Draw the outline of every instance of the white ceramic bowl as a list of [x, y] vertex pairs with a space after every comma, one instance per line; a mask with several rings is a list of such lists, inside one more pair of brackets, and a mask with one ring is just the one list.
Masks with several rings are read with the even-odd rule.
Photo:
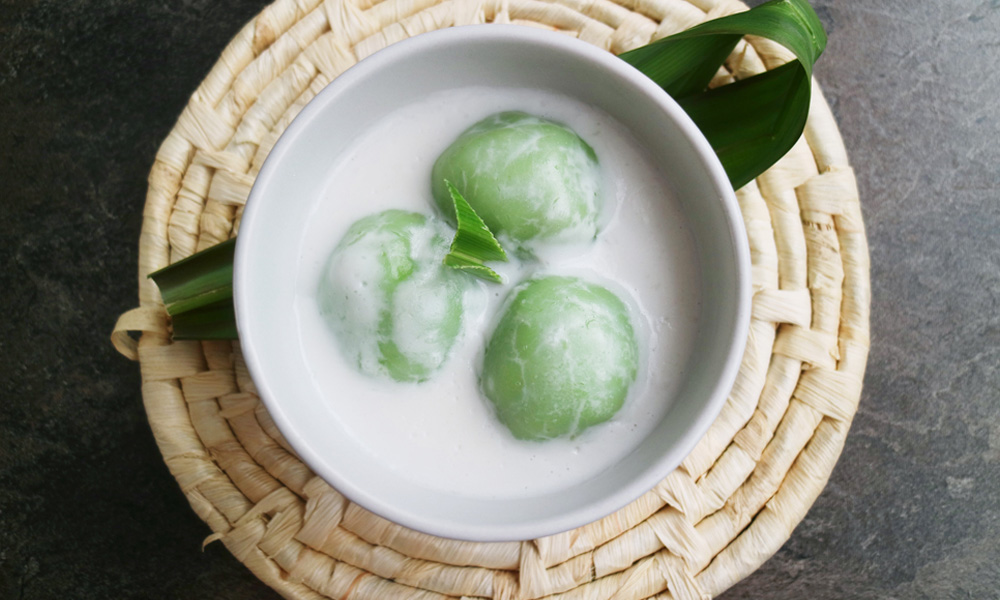
[[[275, 423], [302, 459], [318, 474], [354, 502], [394, 522], [438, 536], [481, 541], [530, 539], [571, 529], [608, 515], [649, 490], [681, 462], [717, 416], [734, 382], [747, 336], [750, 308], [749, 251], [736, 199], [719, 161], [694, 124], [667, 94], [629, 65], [609, 53], [567, 36], [515, 26], [486, 25], [446, 29], [407, 39], [365, 59], [339, 77], [307, 105], [277, 142], [258, 176], [244, 212], [236, 250], [234, 295], [241, 345], [251, 375]], [[298, 331], [293, 312], [295, 267], [310, 208], [328, 184], [330, 161], [379, 119], [416, 97], [437, 91], [472, 85], [524, 87], [553, 91], [596, 106], [622, 123], [640, 142], [653, 162], [671, 173], [670, 182], [691, 224], [700, 261], [703, 307], [698, 338], [682, 388], [666, 416], [636, 449], [617, 465], [576, 486], [532, 497], [500, 500], [470, 498], [430, 490], [396, 476], [369, 453], [360, 450], [351, 434], [327, 412], [309, 381], [310, 375], [296, 340]]]

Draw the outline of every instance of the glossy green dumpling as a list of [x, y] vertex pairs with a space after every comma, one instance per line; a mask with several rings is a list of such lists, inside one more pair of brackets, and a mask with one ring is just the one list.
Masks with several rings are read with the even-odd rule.
[[359, 220], [351, 226], [330, 257], [324, 269], [318, 291], [320, 309], [348, 359], [364, 374], [406, 382], [423, 381], [440, 368], [447, 358], [460, 331], [466, 283], [460, 274], [444, 266], [441, 261], [448, 250], [448, 229], [442, 224], [417, 213], [389, 210]]
[[591, 426], [608, 420], [620, 409], [637, 374], [639, 349], [627, 306], [613, 293], [604, 287], [573, 277], [549, 276], [530, 280], [518, 285], [486, 348], [481, 379], [482, 390], [494, 406], [499, 419], [518, 439], [541, 440], [563, 436], [574, 436]]
[[452, 182], [495, 235], [512, 240], [518, 246], [529, 248], [539, 242], [581, 242], [593, 239], [598, 231], [602, 200], [598, 159], [592, 148], [572, 130], [561, 124], [519, 112], [504, 112], [486, 118], [462, 133], [438, 158], [432, 170], [432, 189], [435, 200], [443, 214], [450, 219], [455, 218], [452, 201], [444, 183], [446, 179]]

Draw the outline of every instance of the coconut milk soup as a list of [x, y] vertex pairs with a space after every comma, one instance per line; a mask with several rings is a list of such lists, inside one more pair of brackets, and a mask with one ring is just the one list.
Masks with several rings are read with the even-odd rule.
[[[657, 173], [627, 130], [602, 112], [566, 97], [533, 89], [462, 88], [421, 98], [384, 118], [331, 165], [327, 191], [316, 200], [300, 246], [295, 308], [300, 352], [326, 409], [371, 454], [403, 476], [427, 488], [475, 497], [504, 498], [533, 495], [573, 486], [610, 467], [633, 450], [664, 416], [682, 380], [698, 329], [700, 281], [693, 236], [668, 184], [670, 173]], [[463, 329], [443, 368], [421, 384], [384, 381], [362, 374], [348, 362], [320, 312], [316, 291], [326, 260], [352, 223], [363, 217], [391, 208], [436, 215], [429, 174], [436, 159], [466, 128], [490, 114], [514, 109], [567, 124], [596, 151], [602, 173], [604, 200], [601, 231], [593, 243], [537, 249], [537, 260], [518, 260], [507, 246], [510, 263], [490, 263], [504, 278], [503, 286], [475, 280], [473, 292], [466, 296]], [[609, 421], [588, 429], [575, 438], [533, 442], [517, 440], [496, 420], [489, 402], [480, 392], [478, 378], [485, 346], [502, 311], [506, 295], [520, 280], [535, 274], [577, 275], [606, 286], [629, 305], [640, 348], [639, 372], [622, 409]]]

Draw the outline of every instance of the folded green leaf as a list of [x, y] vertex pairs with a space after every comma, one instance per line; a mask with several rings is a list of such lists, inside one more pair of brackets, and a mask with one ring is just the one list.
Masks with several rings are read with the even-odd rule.
[[[636, 67], [677, 99], [708, 140], [719, 157], [734, 188], [738, 189], [756, 177], [785, 155], [802, 133], [808, 113], [813, 65], [825, 48], [827, 39], [817, 16], [806, 0], [772, 0], [747, 11], [716, 19], [621, 55], [622, 59]], [[711, 90], [704, 90], [743, 35], [753, 35], [773, 40], [792, 51], [797, 60], [771, 71]]]
[[237, 335], [232, 298], [233, 263], [235, 247], [235, 238], [223, 242], [155, 272], [150, 275], [160, 290], [167, 311], [171, 316], [173, 332], [172, 338], [176, 340], [195, 339], [203, 340], [218, 339], [236, 339]]
[[709, 21], [692, 29], [673, 35], [620, 55], [619, 57], [635, 67], [675, 98], [703, 91], [742, 37], [740, 33], [726, 34], [704, 31], [700, 34], [688, 35], [718, 21]]
[[805, 125], [810, 101], [810, 82], [807, 73], [796, 63], [790, 63], [757, 76], [714, 89], [693, 98], [681, 99], [680, 104], [699, 127], [719, 157], [734, 188], [738, 189], [751, 181], [776, 162], [792, 147], [801, 135]]
[[450, 181], [444, 180], [452, 198], [456, 213], [457, 231], [448, 253], [443, 260], [445, 265], [464, 270], [477, 277], [498, 283], [502, 282], [501, 276], [483, 263], [490, 260], [506, 262], [508, 259], [505, 252], [487, 226]]
[[233, 260], [235, 248], [235, 237], [168, 266], [149, 275], [158, 287], [169, 315], [175, 315], [232, 298]]
[[231, 340], [238, 339], [234, 310], [232, 300], [227, 299], [178, 314], [172, 317], [173, 334], [171, 339], [178, 340]]

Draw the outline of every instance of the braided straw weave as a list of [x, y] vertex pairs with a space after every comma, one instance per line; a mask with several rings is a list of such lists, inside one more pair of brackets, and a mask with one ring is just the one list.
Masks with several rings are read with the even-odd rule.
[[[868, 252], [854, 176], [833, 117], [817, 87], [804, 136], [780, 162], [737, 194], [749, 235], [755, 292], [749, 340], [736, 384], [720, 416], [681, 467], [645, 495], [613, 515], [573, 531], [527, 542], [471, 543], [436, 538], [395, 525], [351, 503], [314, 474], [294, 455], [259, 401], [236, 344], [228, 342], [170, 342], [162, 301], [146, 274], [234, 235], [254, 177], [281, 132], [316, 93], [355, 62], [391, 43], [422, 32], [458, 24], [509, 22], [555, 29], [618, 53], [746, 6], [724, 0], [278, 0], [247, 25], [228, 46], [161, 146], [151, 173], [140, 242], [139, 275], [140, 307], [122, 315], [112, 337], [118, 349], [141, 363], [144, 402], [156, 441], [170, 470], [196, 512], [214, 531], [207, 541], [220, 540], [263, 581], [287, 598], [348, 598], [357, 599], [475, 597], [498, 598], [711, 598], [752, 572], [782, 545], [821, 491], [841, 451], [858, 402], [868, 350], [869, 282]], [[752, 39], [739, 45], [715, 82], [745, 77], [789, 60], [787, 50], [765, 40]], [[127, 332], [143, 332], [137, 343]]]

